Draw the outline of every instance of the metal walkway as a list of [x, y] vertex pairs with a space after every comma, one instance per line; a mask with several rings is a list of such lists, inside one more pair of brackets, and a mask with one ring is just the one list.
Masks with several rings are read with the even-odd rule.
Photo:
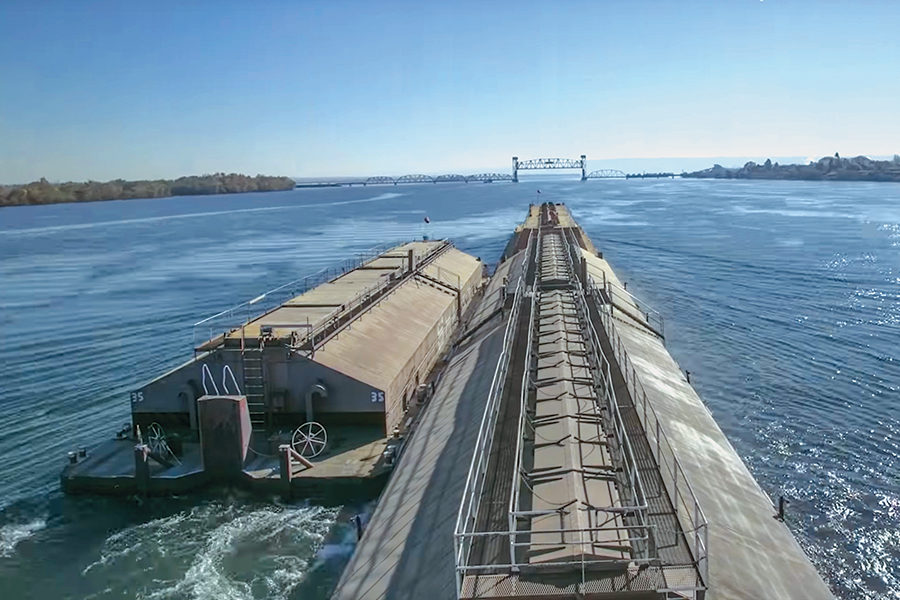
[[[400, 600], [420, 598], [448, 600], [456, 595], [451, 541], [457, 514], [474, 448], [481, 442], [476, 440], [487, 403], [500, 391], [498, 382], [504, 380], [516, 314], [504, 309], [516, 296], [517, 271], [522, 262], [520, 257], [502, 264], [473, 309], [467, 329], [469, 334], [462, 336], [437, 385], [435, 394], [424, 409], [421, 419], [404, 450], [369, 524], [334, 592], [332, 600]], [[508, 277], [514, 281], [507, 286], [503, 283]]]
[[583, 283], [585, 273], [576, 239], [552, 205], [541, 206], [540, 226], [531, 231], [526, 258], [532, 264], [524, 274], [526, 292], [521, 295], [508, 373], [496, 409], [487, 411], [481, 437], [492, 440], [488, 447], [476, 449], [457, 523], [455, 545], [458, 598], [514, 598], [533, 597], [588, 598], [627, 597], [650, 598], [702, 598], [705, 590], [698, 567], [660, 477], [652, 452], [618, 366], [610, 362], [609, 340], [597, 334], [603, 297]]
[[663, 345], [663, 316], [630, 294], [563, 205], [530, 206], [528, 217], [514, 234], [436, 394], [425, 412], [334, 595], [335, 600], [383, 600], [474, 598], [704, 600], [774, 598], [809, 600], [832, 597], [786, 526], [774, 518], [774, 509]]
[[631, 554], [631, 543], [622, 518], [623, 513], [616, 485], [616, 472], [591, 369], [591, 353], [596, 351], [585, 336], [585, 317], [572, 286], [573, 274], [565, 243], [558, 231], [551, 231], [541, 237], [540, 272], [536, 293], [526, 362], [529, 382], [520, 419], [516, 467], [513, 474], [514, 493], [510, 505], [511, 528], [524, 532], [516, 536], [514, 563], [534, 565], [556, 564], [560, 566], [628, 562]]

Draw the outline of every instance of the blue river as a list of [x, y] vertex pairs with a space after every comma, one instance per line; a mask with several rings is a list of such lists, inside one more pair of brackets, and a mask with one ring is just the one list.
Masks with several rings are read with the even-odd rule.
[[452, 238], [459, 248], [494, 263], [530, 201], [564, 202], [633, 291], [653, 304], [665, 317], [668, 346], [766, 492], [789, 499], [787, 522], [839, 598], [900, 598], [900, 185], [886, 183], [662, 180], [581, 182], [553, 178], [519, 183], [418, 185], [312, 189], [273, 193], [158, 199], [0, 209], [0, 579], [3, 598], [181, 599], [326, 598], [353, 548], [354, 532], [345, 517], [371, 506], [326, 507], [249, 497], [235, 490], [159, 499], [66, 497], [59, 490], [58, 476], [68, 451], [110, 437], [129, 418], [128, 390], [190, 357], [193, 322], [277, 285], [316, 271], [381, 242], [427, 236]]

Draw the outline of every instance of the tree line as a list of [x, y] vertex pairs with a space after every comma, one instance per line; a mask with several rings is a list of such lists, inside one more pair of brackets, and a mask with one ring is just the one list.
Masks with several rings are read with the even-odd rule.
[[288, 177], [216, 173], [208, 175], [182, 177], [172, 180], [146, 180], [128, 181], [120, 179], [104, 182], [91, 181], [81, 182], [50, 183], [45, 179], [19, 186], [0, 186], [0, 206], [47, 204], [69, 202], [83, 202], [176, 196], [272, 191], [294, 189], [295, 181]]

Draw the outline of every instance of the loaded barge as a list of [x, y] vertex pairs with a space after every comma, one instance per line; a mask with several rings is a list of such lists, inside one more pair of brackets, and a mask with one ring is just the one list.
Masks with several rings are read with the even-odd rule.
[[[337, 270], [282, 286], [196, 324], [194, 358], [131, 392], [131, 419], [114, 438], [94, 449], [71, 452], [60, 480], [69, 493], [160, 494], [181, 493], [216, 483], [244, 486], [265, 493], [293, 494], [324, 499], [347, 493], [376, 495], [382, 488], [419, 410], [433, 391], [441, 361], [474, 297], [480, 292], [485, 272], [481, 261], [455, 248], [450, 242], [424, 240], [373, 252]], [[266, 304], [273, 306], [254, 317], [248, 313]]]
[[334, 592], [332, 600], [428, 599], [785, 599], [827, 599], [833, 597], [765, 492], [761, 489], [665, 347], [663, 317], [630, 293], [564, 205], [531, 206], [525, 222], [515, 230], [496, 271], [472, 310], [473, 320], [465, 324], [436, 391], [397, 464], [362, 537]]

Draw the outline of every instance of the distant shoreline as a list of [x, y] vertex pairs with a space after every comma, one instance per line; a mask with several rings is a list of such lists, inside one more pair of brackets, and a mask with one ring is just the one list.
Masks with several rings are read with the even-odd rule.
[[253, 192], [286, 191], [295, 188], [295, 181], [288, 177], [258, 175], [254, 177], [235, 173], [229, 174], [217, 173], [212, 175], [182, 177], [174, 180], [140, 180], [136, 181], [116, 180], [105, 182], [69, 182], [57, 184], [48, 183], [45, 179], [20, 186], [0, 186], [0, 207], [107, 201], [171, 197], [177, 196], [227, 194]]
[[717, 164], [708, 169], [687, 173], [681, 173], [682, 178], [742, 179], [777, 180], [834, 181], [855, 181], [900, 182], [900, 155], [895, 155], [891, 161], [876, 161], [863, 156], [858, 156], [850, 159], [842, 158], [837, 153], [832, 157], [824, 157], [815, 162], [810, 162], [806, 165], [793, 164], [783, 165], [767, 160], [762, 165], [751, 161], [739, 168], [727, 168]]

